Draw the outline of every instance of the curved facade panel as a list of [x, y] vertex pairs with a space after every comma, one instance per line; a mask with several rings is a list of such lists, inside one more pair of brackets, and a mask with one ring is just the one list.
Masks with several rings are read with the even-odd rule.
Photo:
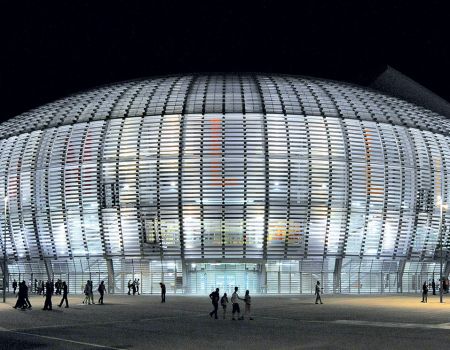
[[[356, 86], [323, 80], [290, 76], [234, 75], [195, 75], [154, 78], [111, 85], [69, 97], [26, 113], [0, 125], [0, 196], [2, 208], [2, 246], [11, 262], [9, 270], [28, 274], [34, 262], [45, 261], [47, 274], [66, 273], [73, 270], [91, 274], [93, 270], [108, 281], [112, 290], [122, 290], [126, 280], [138, 274], [149, 292], [162, 278], [170, 279], [173, 291], [201, 292], [216, 284], [226, 289], [239, 285], [265, 292], [303, 292], [319, 278], [330, 291], [359, 292], [362, 287], [360, 271], [369, 274], [369, 291], [398, 291], [406, 283], [409, 289], [413, 282], [405, 281], [412, 262], [421, 263], [418, 274], [434, 272], [435, 251], [447, 213], [450, 158], [449, 137], [450, 124], [444, 117], [407, 102]], [[38, 264], [34, 272], [42, 275], [42, 264]]]

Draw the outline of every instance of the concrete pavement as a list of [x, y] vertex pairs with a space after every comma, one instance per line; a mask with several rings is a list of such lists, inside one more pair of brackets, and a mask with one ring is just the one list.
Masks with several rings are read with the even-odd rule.
[[69, 295], [70, 309], [57, 308], [60, 297], [53, 297], [54, 311], [41, 311], [44, 299], [40, 296], [31, 296], [32, 310], [21, 311], [11, 308], [15, 301], [11, 296], [5, 304], [0, 304], [0, 349], [149, 349], [153, 348], [176, 349], [325, 349], [404, 349], [441, 347], [450, 340], [450, 297], [447, 303], [439, 304], [439, 296], [430, 296], [427, 304], [421, 303], [420, 295], [363, 296], [323, 295], [324, 305], [314, 305], [314, 296], [252, 296], [254, 321], [230, 321], [230, 313], [226, 320], [213, 320], [207, 314], [212, 308], [207, 296], [167, 296], [167, 304], [161, 304], [158, 296], [147, 296], [105, 295], [105, 305], [82, 305], [82, 295]]

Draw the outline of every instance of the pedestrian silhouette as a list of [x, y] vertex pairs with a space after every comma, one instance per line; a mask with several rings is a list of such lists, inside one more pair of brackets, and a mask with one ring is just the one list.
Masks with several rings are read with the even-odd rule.
[[25, 291], [24, 284], [21, 282], [19, 282], [18, 287], [17, 300], [15, 305], [13, 308], [17, 309], [17, 308], [21, 309], [25, 309], [27, 306], [26, 302], [25, 301]]
[[218, 309], [218, 305], [220, 297], [219, 292], [219, 288], [215, 288], [217, 289], [209, 295], [210, 298], [212, 302], [212, 304], [214, 308], [209, 314], [212, 319], [213, 314], [215, 315], [215, 319], [218, 319], [218, 314], [217, 316]]
[[132, 294], [135, 295], [136, 295], [136, 280], [134, 280], [131, 285], [132, 290]]
[[100, 297], [98, 301], [98, 303], [102, 305], [104, 304], [103, 302], [104, 294], [106, 290], [104, 283], [104, 281], [101, 281], [101, 282], [98, 287], [98, 291], [100, 295]]
[[236, 312], [238, 315], [238, 320], [243, 320], [243, 317], [240, 317], [240, 312], [239, 299], [240, 299], [237, 292], [238, 292], [238, 287], [235, 287], [234, 292], [232, 295], [231, 299], [232, 307], [232, 320], [236, 320], [234, 316]]
[[315, 293], [316, 297], [315, 304], [319, 304], [317, 303], [320, 302], [320, 304], [324, 304], [323, 303], [321, 299], [320, 293], [321, 293], [320, 283], [318, 280], [315, 287]]
[[32, 307], [31, 302], [29, 300], [29, 289], [25, 281], [22, 281], [23, 287], [24, 299], [24, 303], [27, 308], [31, 309]]
[[133, 294], [134, 294], [138, 293], [136, 294], [140, 295], [140, 289], [139, 291], [140, 284], [140, 280], [136, 278], [135, 278], [133, 282], [134, 287]]
[[221, 305], [223, 309], [223, 319], [227, 318], [226, 317], [227, 304], [229, 303], [227, 295], [227, 293], [224, 293], [224, 294], [221, 299]]
[[82, 303], [85, 304], [90, 304], [90, 300], [89, 281], [87, 281], [84, 287], [84, 289], [83, 291], [85, 295], [85, 297]]
[[68, 287], [66, 282], [64, 280], [61, 285], [62, 293], [62, 298], [59, 305], [58, 305], [60, 308], [65, 300], [66, 305], [65, 308], [69, 308], [68, 299], [67, 300], [68, 291]]
[[165, 303], [166, 287], [164, 283], [160, 282], [161, 294], [161, 303]]
[[89, 294], [89, 298], [91, 303], [94, 304], [95, 304], [94, 300], [93, 291], [93, 284], [92, 280], [90, 280], [88, 281], [89, 285], [89, 289], [88, 287]]
[[243, 300], [245, 304], [245, 308], [244, 315], [248, 317], [250, 321], [254, 319], [251, 316], [251, 298], [249, 294], [249, 290], [246, 290], [246, 292], [244, 298], [240, 300]]
[[426, 282], [426, 280], [423, 284], [422, 289], [422, 301], [420, 302], [424, 303], [428, 303], [427, 302], [428, 287]]
[[47, 310], [51, 311], [52, 309], [52, 303], [53, 287], [53, 283], [49, 281], [47, 281], [45, 287], [45, 299], [44, 306], [43, 310]]
[[132, 283], [130, 279], [128, 282], [128, 295], [130, 295], [131, 287], [132, 289]]

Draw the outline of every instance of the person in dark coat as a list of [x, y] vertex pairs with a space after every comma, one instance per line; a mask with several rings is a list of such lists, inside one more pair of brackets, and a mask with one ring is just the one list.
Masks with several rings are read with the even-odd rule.
[[66, 281], [63, 281], [61, 285], [62, 293], [62, 298], [59, 305], [58, 305], [60, 308], [65, 300], [66, 305], [65, 308], [69, 308], [68, 299], [67, 300], [68, 291], [68, 287]]
[[15, 306], [12, 308], [16, 308], [14, 309], [20, 308], [25, 309], [27, 305], [26, 306], [25, 299], [25, 292], [24, 285], [21, 281], [18, 285], [19, 288], [17, 296], [17, 300]]
[[140, 289], [139, 291], [140, 283], [140, 279], [135, 279], [134, 282], [134, 286], [135, 284], [137, 294], [140, 295]]
[[426, 280], [423, 284], [422, 289], [422, 301], [420, 302], [427, 303], [428, 286], [426, 282]]
[[100, 297], [98, 301], [98, 303], [102, 305], [104, 304], [103, 302], [104, 294], [106, 290], [104, 283], [104, 281], [101, 281], [101, 282], [98, 287], [98, 291], [100, 295]]
[[47, 310], [51, 311], [52, 309], [52, 303], [53, 287], [53, 283], [49, 281], [48, 280], [45, 286], [45, 299], [44, 306], [43, 310]]
[[433, 295], [436, 295], [436, 284], [434, 280], [434, 278], [431, 285], [432, 287], [432, 291]]
[[55, 286], [56, 292], [55, 290], [55, 295], [61, 295], [61, 293], [62, 283], [60, 279], [59, 279], [55, 282]]
[[214, 308], [209, 314], [212, 319], [212, 316], [215, 315], [215, 319], [218, 319], [218, 314], [217, 316], [218, 309], [218, 305], [220, 298], [219, 292], [219, 288], [215, 288], [217, 289], [209, 295], [210, 298], [212, 302], [212, 304]]
[[45, 285], [44, 286], [44, 281], [40, 280], [39, 283], [40, 288], [39, 289], [39, 295], [43, 294], [44, 293]]
[[315, 304], [318, 304], [320, 301], [320, 304], [324, 304], [323, 303], [321, 299], [320, 293], [321, 293], [320, 283], [318, 280], [315, 287], [315, 293], [316, 297]]
[[166, 287], [164, 283], [160, 282], [161, 292], [161, 303], [165, 303]]
[[132, 283], [130, 279], [128, 282], [128, 295], [132, 294], [130, 293], [132, 292], [130, 292], [132, 287]]
[[18, 286], [18, 284], [16, 280], [14, 279], [13, 283], [12, 284], [14, 296], [16, 294], [16, 290]]
[[132, 283], [131, 287], [132, 289], [132, 294], [135, 295], [136, 295], [136, 285], [135, 281], [136, 283], [135, 279]]

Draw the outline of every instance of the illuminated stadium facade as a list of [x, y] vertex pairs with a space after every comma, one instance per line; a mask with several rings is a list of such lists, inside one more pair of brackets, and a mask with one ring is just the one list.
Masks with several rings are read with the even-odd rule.
[[226, 291], [237, 285], [257, 293], [310, 293], [319, 279], [327, 292], [352, 293], [418, 291], [424, 279], [439, 278], [436, 248], [442, 231], [445, 244], [448, 238], [443, 229], [449, 201], [448, 183], [450, 172], [449, 121], [439, 114], [400, 99], [358, 86], [319, 79], [280, 75], [243, 74], [239, 75], [179, 75], [132, 81], [110, 85], [68, 97], [16, 117], [0, 125], [0, 164], [1, 246], [8, 256], [8, 279], [33, 279], [62, 278], [77, 292], [85, 279], [105, 280], [110, 292], [123, 293], [129, 279], [140, 278], [143, 293], [159, 293], [159, 282], [164, 281], [171, 293], [208, 293], [214, 286]]

